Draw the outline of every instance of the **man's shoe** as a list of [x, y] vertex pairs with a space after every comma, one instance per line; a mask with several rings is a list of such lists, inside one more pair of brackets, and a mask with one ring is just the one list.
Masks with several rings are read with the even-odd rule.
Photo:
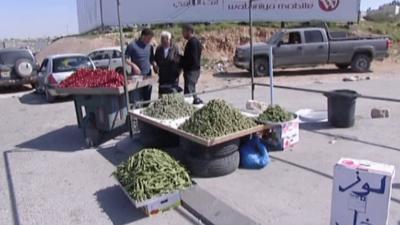
[[198, 105], [203, 104], [203, 101], [199, 98], [195, 98], [193, 102], [194, 105]]

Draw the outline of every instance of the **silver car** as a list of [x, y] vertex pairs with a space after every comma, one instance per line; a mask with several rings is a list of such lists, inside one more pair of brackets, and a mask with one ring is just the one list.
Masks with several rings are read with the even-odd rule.
[[60, 95], [56, 92], [54, 88], [56, 87], [63, 81], [69, 77], [77, 70], [86, 68], [91, 69], [95, 69], [95, 66], [91, 59], [85, 55], [81, 54], [64, 54], [62, 55], [53, 55], [46, 58], [42, 63], [39, 70], [38, 80], [38, 84], [36, 88], [36, 92], [45, 94], [48, 103], [54, 102], [56, 97], [65, 97], [65, 95]]
[[[88, 56], [94, 63], [96, 67], [96, 68], [103, 69], [113, 70], [121, 74], [123, 73], [122, 56], [121, 47], [105, 47], [107, 48], [103, 48], [97, 49], [92, 51]], [[128, 66], [126, 66], [126, 70], [128, 74], [130, 74], [132, 69]]]

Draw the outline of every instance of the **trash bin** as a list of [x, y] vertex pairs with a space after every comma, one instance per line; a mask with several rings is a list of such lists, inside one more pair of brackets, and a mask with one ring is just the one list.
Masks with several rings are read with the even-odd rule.
[[357, 92], [350, 90], [337, 90], [323, 94], [328, 98], [328, 119], [330, 124], [335, 127], [340, 128], [349, 128], [354, 126], [355, 122], [355, 118], [356, 100], [358, 96]]

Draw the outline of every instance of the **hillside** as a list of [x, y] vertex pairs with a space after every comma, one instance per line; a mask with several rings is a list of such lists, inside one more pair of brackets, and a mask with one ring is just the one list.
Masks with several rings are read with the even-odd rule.
[[[198, 35], [203, 43], [205, 48], [203, 60], [206, 67], [214, 65], [217, 61], [230, 61], [233, 57], [236, 46], [250, 41], [248, 27], [244, 25], [225, 23], [220, 24], [204, 25], [196, 25]], [[119, 45], [119, 38], [118, 33], [107, 33], [109, 34], [93, 35], [95, 34], [81, 36], [64, 38], [57, 40], [37, 55], [39, 62], [47, 55], [65, 53], [87, 53], [96, 48]], [[392, 54], [396, 60], [400, 57], [397, 44], [400, 40], [400, 24], [392, 23], [380, 23], [364, 21], [357, 25], [355, 25], [349, 29], [335, 24], [329, 24], [334, 29], [345, 30], [356, 35], [390, 35], [396, 44]], [[254, 30], [256, 41], [260, 41], [268, 39], [274, 33], [280, 29], [279, 24], [269, 23], [256, 24]], [[164, 29], [172, 32], [175, 38], [175, 42], [183, 49], [184, 41], [181, 37], [179, 27], [176, 26], [171, 28], [154, 28], [156, 36]], [[138, 32], [126, 32], [125, 37], [127, 42], [138, 36]], [[156, 45], [159, 39], [156, 37], [154, 41]]]

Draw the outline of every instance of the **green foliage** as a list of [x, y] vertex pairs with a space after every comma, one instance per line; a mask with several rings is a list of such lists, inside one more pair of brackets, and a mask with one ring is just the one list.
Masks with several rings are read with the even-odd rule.
[[364, 21], [359, 24], [358, 28], [362, 31], [374, 34], [383, 35], [387, 35], [391, 37], [395, 42], [400, 41], [400, 20], [397, 20], [397, 22], [382, 22]]
[[116, 171], [114, 174], [119, 181], [134, 200], [141, 202], [157, 196], [170, 193], [177, 190], [183, 190], [191, 186], [192, 184], [189, 174], [180, 164], [166, 153], [160, 150], [154, 149], [145, 149], [131, 157], [125, 162], [118, 166]]
[[289, 112], [288, 112], [278, 105], [274, 106], [269, 106], [260, 116], [259, 114], [258, 120], [261, 122], [269, 122], [280, 123], [289, 121], [293, 119], [293, 114]]
[[193, 134], [200, 137], [209, 139], [231, 134], [238, 132], [242, 130], [248, 129], [256, 126], [256, 123], [251, 119], [244, 116], [239, 110], [235, 109], [223, 100], [212, 100], [205, 106], [201, 109], [195, 112], [190, 119], [185, 122], [180, 128], [185, 131]]
[[171, 94], [169, 95], [164, 95], [157, 101], [153, 103], [147, 108], [144, 110], [144, 114], [150, 117], [161, 119], [177, 119], [190, 116], [195, 112], [196, 108], [190, 104], [186, 103], [183, 96], [178, 94]]

